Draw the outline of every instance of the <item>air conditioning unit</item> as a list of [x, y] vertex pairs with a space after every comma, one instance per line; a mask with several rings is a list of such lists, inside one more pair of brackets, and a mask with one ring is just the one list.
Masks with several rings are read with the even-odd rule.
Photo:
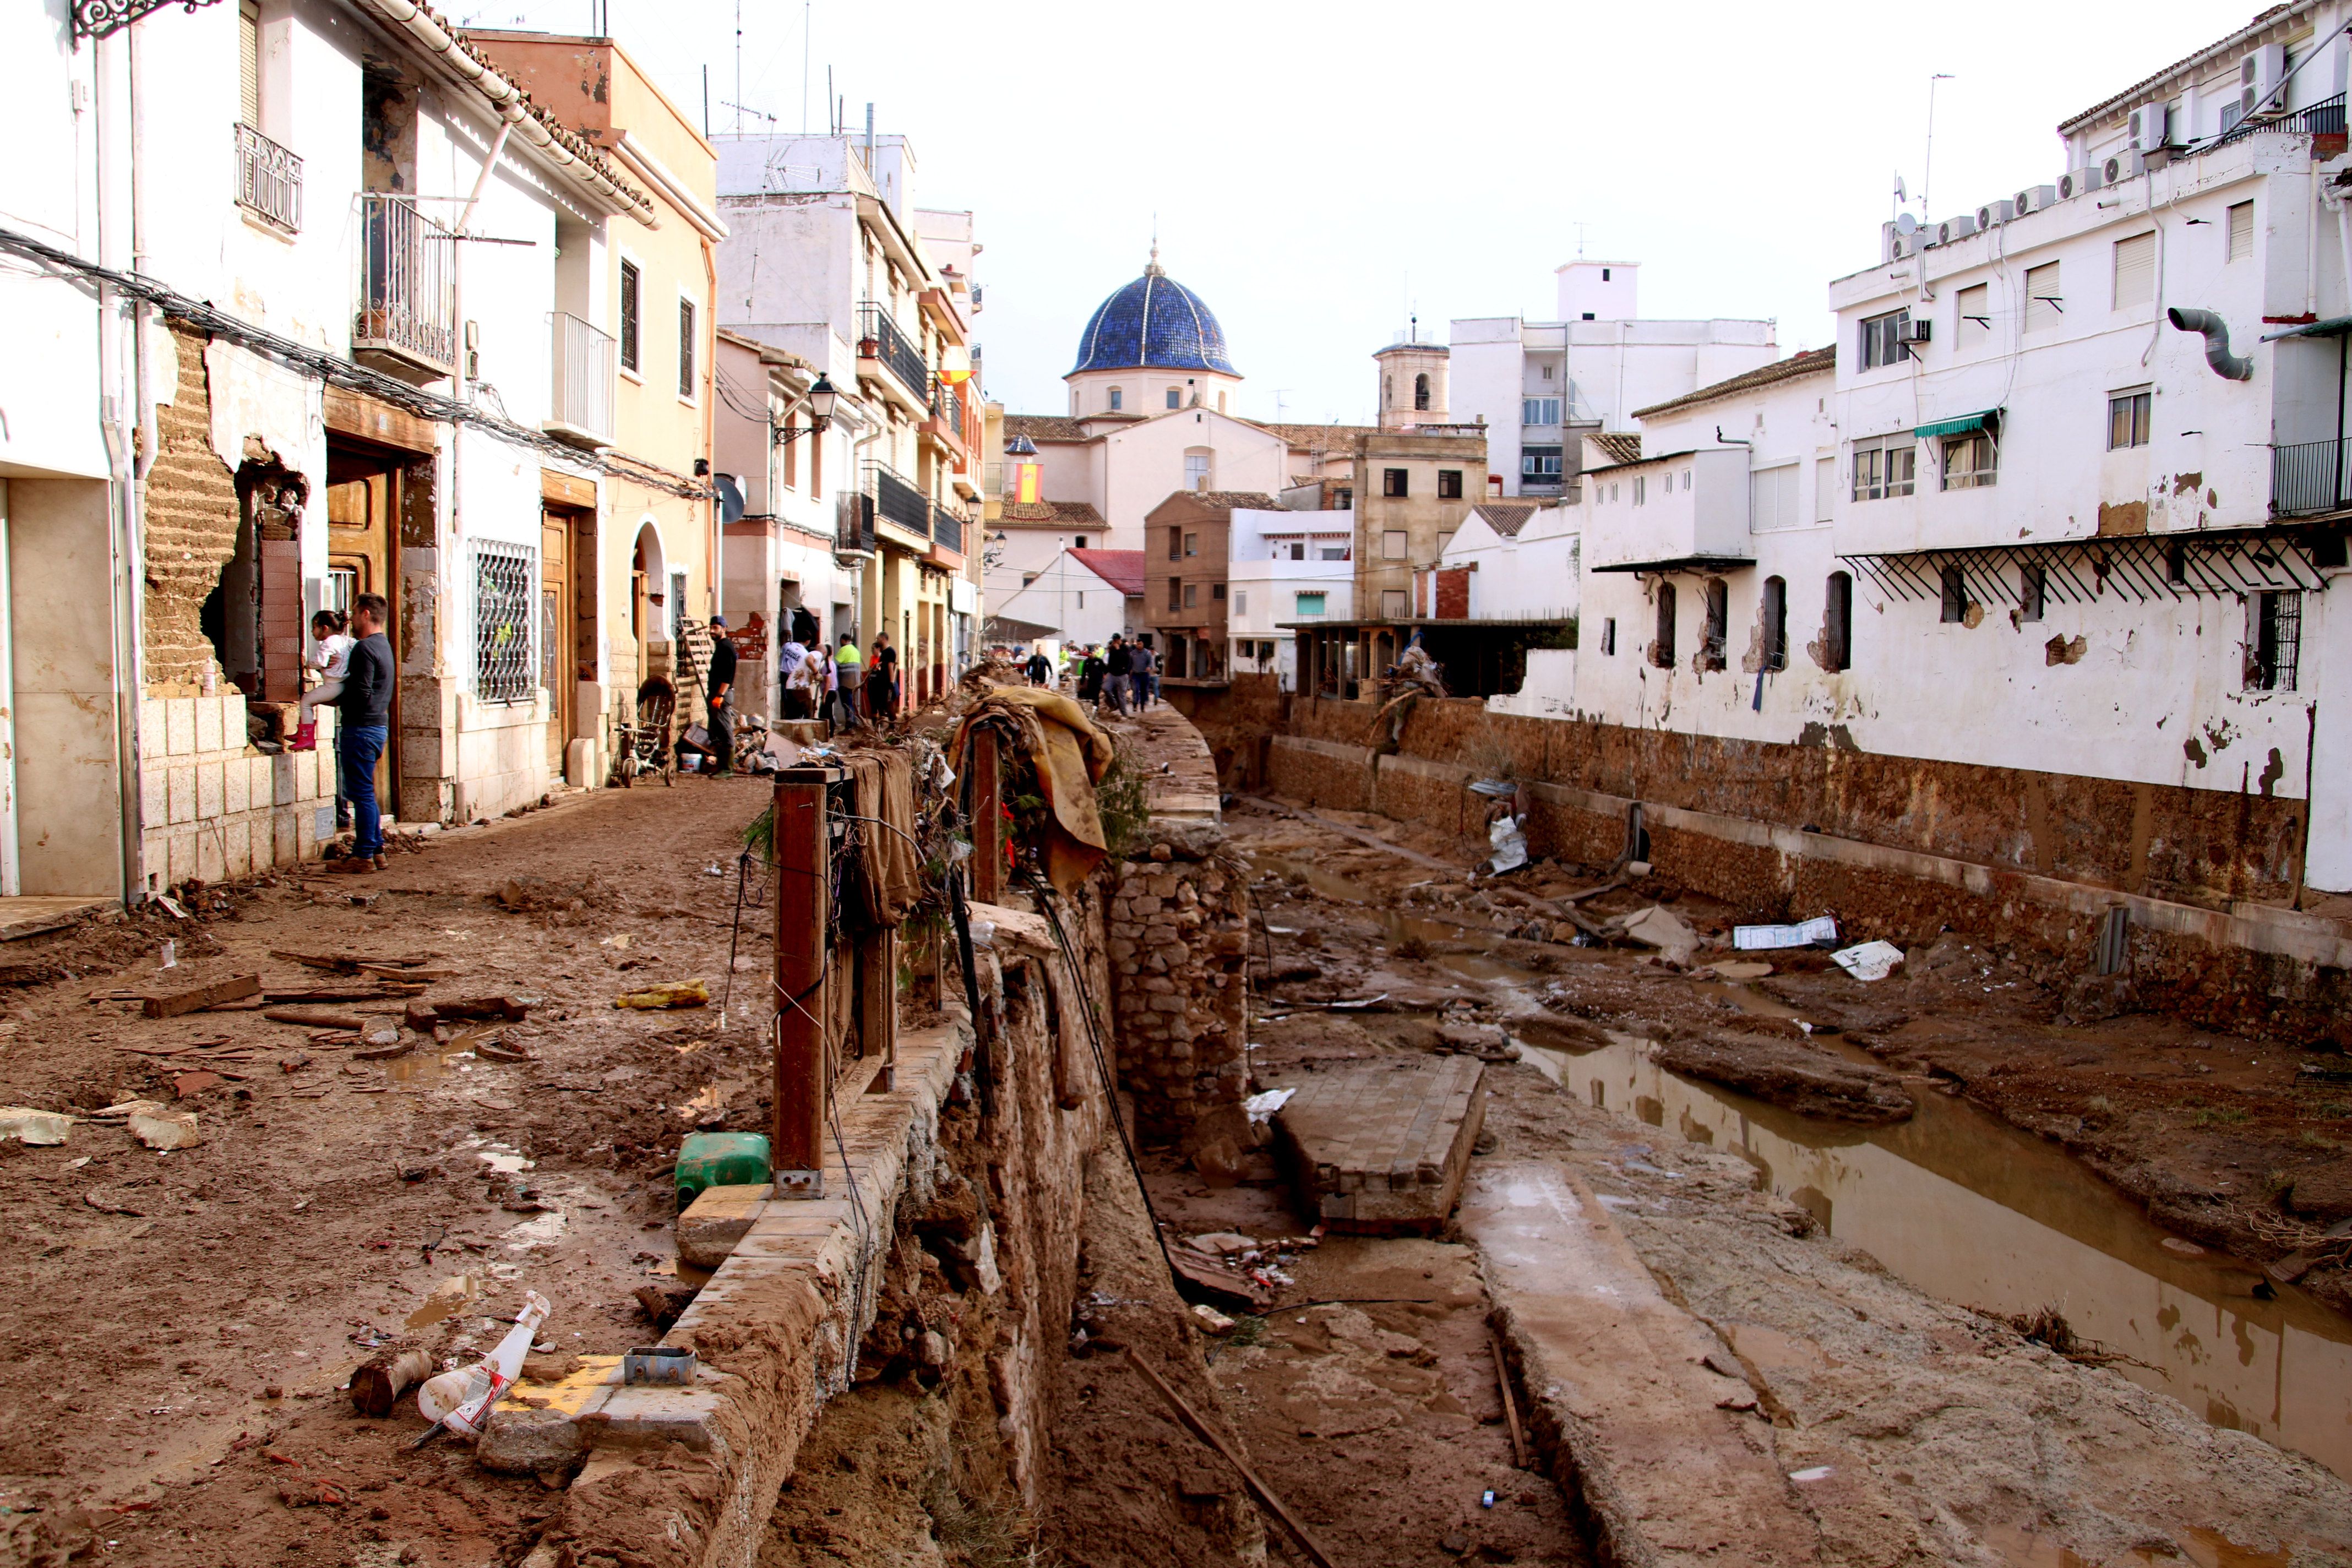
[[2044, 210], [2056, 205], [2059, 198], [2057, 186], [2053, 184], [2042, 184], [2021, 189], [2014, 198], [2015, 215], [2020, 216]]
[[1931, 323], [1928, 319], [1911, 317], [1897, 322], [1896, 341], [1901, 343], [1913, 345], [1929, 342]]
[[1937, 243], [1948, 245], [1968, 237], [1977, 232], [1978, 225], [1974, 217], [1964, 216], [1943, 221], [1937, 226]]
[[2164, 104], [2152, 104], [2133, 110], [2129, 115], [2127, 145], [2135, 153], [2147, 153], [2168, 145], [2169, 139], [2169, 110]]
[[2247, 55], [2242, 61], [2239, 89], [2239, 106], [2242, 117], [2251, 116], [2263, 107], [2274, 110], [2284, 107], [2280, 103], [2266, 103], [2284, 78], [2285, 70], [2285, 52], [2284, 45], [2266, 45]]
[[2144, 153], [2135, 150], [2110, 156], [2105, 161], [2100, 170], [2102, 186], [2111, 186], [2127, 179], [2138, 177], [2146, 174], [2147, 165]]
[[1980, 230], [2011, 221], [2015, 215], [2014, 204], [2006, 198], [1984, 205], [1977, 210], [1975, 221], [1977, 227]]
[[1881, 248], [1882, 263], [1890, 262], [1897, 258], [1901, 253], [1897, 249], [1897, 231], [1893, 222], [1884, 222], [1882, 226], [1882, 245]]
[[2102, 188], [2105, 183], [2103, 169], [2097, 165], [2071, 171], [2061, 177], [2057, 188], [2060, 201], [2070, 200], [2084, 194]]
[[1917, 256], [1923, 247], [1921, 235], [1915, 233], [1908, 235], [1896, 234], [1892, 237], [1890, 242], [1890, 259], [1906, 259]]

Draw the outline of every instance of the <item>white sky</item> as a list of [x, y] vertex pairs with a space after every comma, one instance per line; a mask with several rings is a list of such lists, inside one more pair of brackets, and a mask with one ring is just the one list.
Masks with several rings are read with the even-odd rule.
[[[1642, 261], [1643, 315], [1775, 317], [1785, 353], [1827, 341], [1826, 283], [1872, 262], [1898, 170], [1916, 196], [1923, 183], [1929, 74], [1952, 72], [1937, 89], [1931, 217], [1948, 216], [2061, 174], [2054, 124], [2244, 24], [2256, 7], [2143, 0], [2129, 6], [2001, 0], [1951, 6], [1685, 5], [1234, 3], [1131, 5], [1045, 0], [997, 8], [910, 0], [813, 0], [810, 128], [822, 131], [827, 65], [856, 127], [874, 100], [877, 129], [913, 139], [918, 204], [976, 212], [986, 389], [1014, 412], [1061, 413], [1078, 333], [1096, 303], [1142, 269], [1156, 212], [1165, 266], [1218, 313], [1244, 382], [1239, 413], [1303, 421], [1370, 421], [1375, 350], [1401, 335], [1410, 300], [1434, 342], [1454, 316], [1555, 314], [1553, 268], [1577, 254], [1580, 222], [1588, 257]], [[611, 32], [696, 116], [709, 64], [713, 130], [733, 128], [735, 0], [609, 0]], [[750, 0], [742, 6], [742, 100], [796, 132], [802, 121], [803, 6], [798, 0]], [[444, 0], [461, 24], [583, 31], [590, 0]]]

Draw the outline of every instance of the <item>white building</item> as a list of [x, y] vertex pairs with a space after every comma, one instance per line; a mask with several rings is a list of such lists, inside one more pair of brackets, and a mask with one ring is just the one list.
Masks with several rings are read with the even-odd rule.
[[1231, 514], [1227, 614], [1230, 665], [1233, 673], [1277, 673], [1284, 690], [1297, 690], [1297, 622], [1348, 619], [1353, 613], [1355, 516], [1352, 510], [1236, 509]]
[[1636, 429], [1631, 411], [1675, 397], [1776, 359], [1775, 325], [1768, 320], [1647, 320], [1638, 316], [1638, 263], [1577, 259], [1557, 268], [1558, 320], [1534, 322], [1517, 317], [1455, 319], [1451, 324], [1451, 412], [1455, 422], [1486, 424], [1490, 473], [1500, 495], [1558, 496], [1573, 487], [1583, 432]]
[[1079, 547], [1062, 550], [1023, 584], [1001, 598], [989, 598], [990, 617], [1052, 628], [1052, 637], [1065, 646], [1100, 646], [1116, 634], [1132, 637], [1144, 627], [1145, 552]]

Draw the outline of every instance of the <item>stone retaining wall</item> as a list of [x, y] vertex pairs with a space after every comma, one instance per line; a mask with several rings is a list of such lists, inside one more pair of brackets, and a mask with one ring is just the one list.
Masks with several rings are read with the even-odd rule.
[[1206, 1112], [1239, 1102], [1247, 1096], [1245, 963], [1248, 918], [1244, 878], [1220, 854], [1223, 832], [1214, 823], [1172, 823], [1154, 818], [1154, 843], [1141, 857], [1124, 862], [1111, 889], [1108, 921], [1121, 1084], [1134, 1098], [1139, 1121], [1151, 1135], [1182, 1135]]

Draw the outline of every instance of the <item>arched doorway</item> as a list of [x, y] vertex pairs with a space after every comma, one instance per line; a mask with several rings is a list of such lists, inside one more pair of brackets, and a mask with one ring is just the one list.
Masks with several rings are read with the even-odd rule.
[[627, 684], [631, 691], [657, 673], [667, 674], [667, 668], [657, 668], [655, 644], [667, 645], [672, 611], [667, 601], [670, 591], [669, 575], [661, 538], [655, 521], [649, 516], [641, 522], [635, 543], [631, 566], [630, 632], [635, 651], [635, 668]]

